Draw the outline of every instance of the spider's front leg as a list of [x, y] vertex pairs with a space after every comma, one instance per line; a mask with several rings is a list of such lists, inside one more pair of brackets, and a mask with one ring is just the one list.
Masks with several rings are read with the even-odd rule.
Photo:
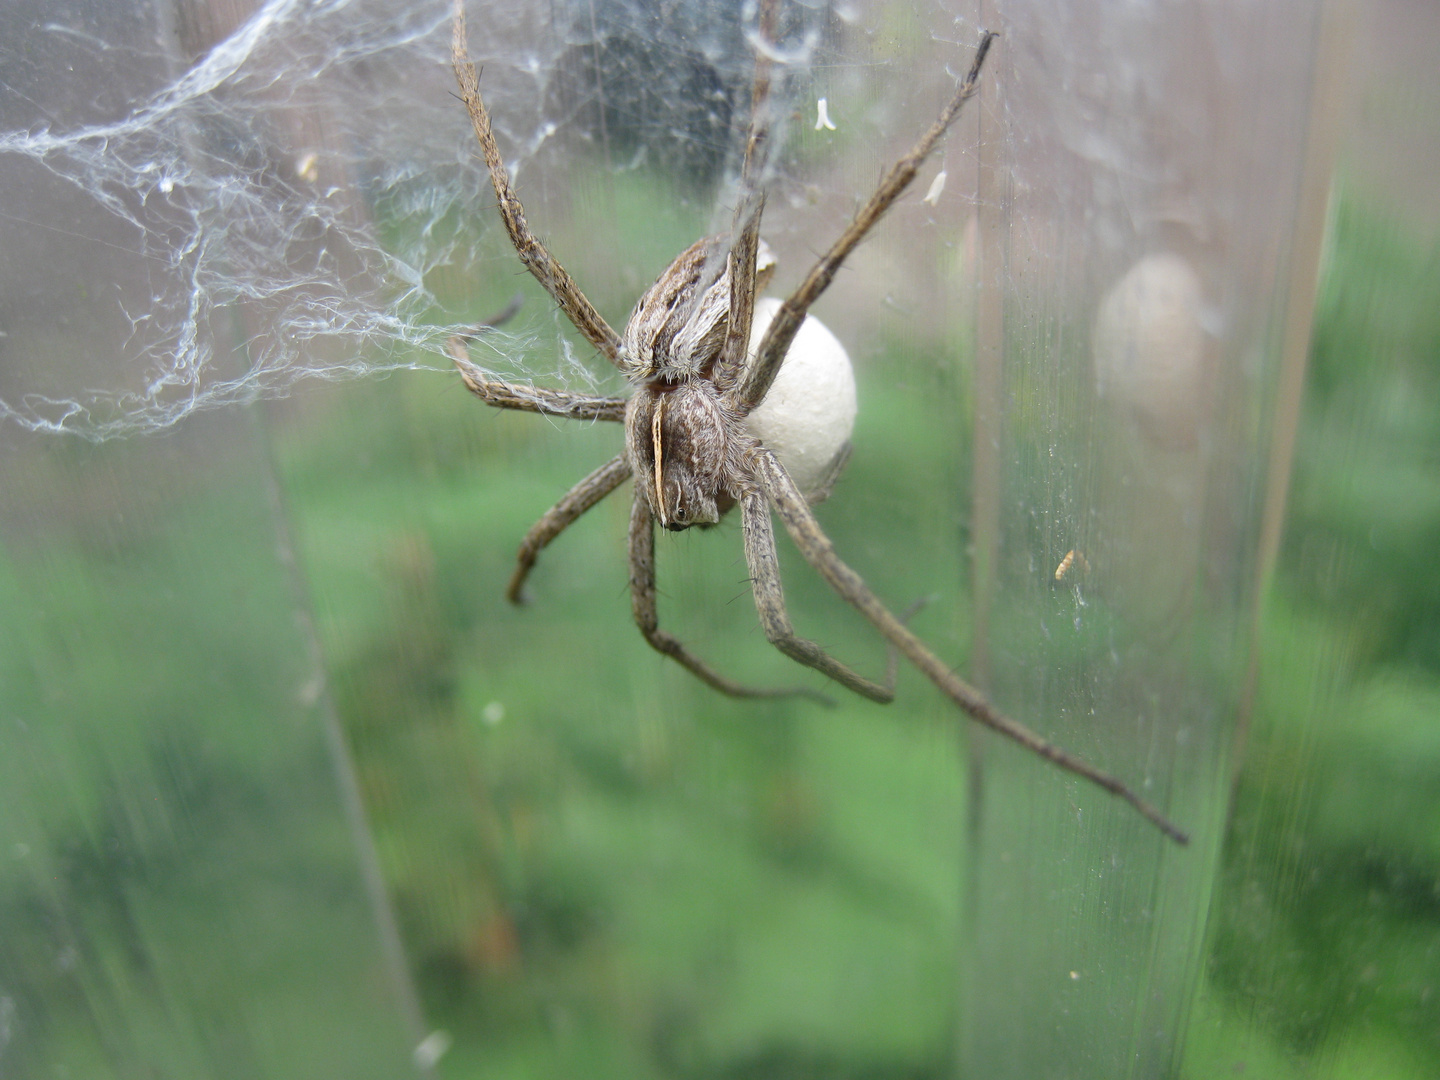
[[749, 687], [722, 676], [692, 654], [678, 639], [659, 629], [656, 596], [654, 537], [654, 519], [647, 496], [637, 489], [633, 503], [629, 534], [629, 567], [633, 614], [637, 625], [646, 641], [659, 652], [670, 657], [712, 688], [729, 696], [740, 698], [767, 698], [791, 696], [804, 696], [828, 705], [834, 703], [826, 696], [808, 688], [770, 689]]
[[740, 383], [727, 393], [728, 404], [743, 416], [763, 402], [810, 307], [829, 285], [844, 261], [912, 182], [923, 163], [962, 110], [964, 103], [977, 92], [980, 72], [996, 34], [987, 32], [982, 36], [968, 74], [940, 116], [904, 157], [891, 167], [865, 205], [857, 213], [849, 226], [814, 266], [797, 290], [781, 305], [744, 370]]
[[818, 644], [795, 634], [786, 608], [768, 502], [759, 490], [748, 492], [741, 500], [745, 552], [756, 606], [766, 638], [788, 657], [818, 671], [856, 693], [880, 703], [891, 703], [894, 695], [895, 667], [893, 650], [885, 684], [880, 684], [868, 679], [831, 657]]
[[619, 363], [620, 339], [569, 275], [529, 227], [522, 204], [511, 186], [508, 173], [495, 140], [489, 115], [479, 90], [479, 76], [469, 57], [462, 0], [454, 0], [452, 34], [452, 66], [488, 169], [501, 216], [512, 244], [525, 267], [550, 295], [575, 328], [613, 363]]

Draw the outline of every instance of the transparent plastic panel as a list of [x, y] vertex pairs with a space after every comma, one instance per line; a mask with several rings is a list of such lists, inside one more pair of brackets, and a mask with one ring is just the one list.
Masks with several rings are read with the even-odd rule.
[[[851, 353], [860, 395], [852, 460], [818, 516], [839, 552], [912, 627], [1010, 714], [1140, 791], [1191, 836], [1180, 848], [1121, 802], [983, 732], [903, 663], [893, 705], [857, 700], [777, 654], [757, 628], [738, 522], [658, 537], [660, 621], [712, 665], [747, 684], [821, 689], [835, 701], [724, 699], [643, 643], [626, 592], [627, 485], [544, 550], [520, 608], [503, 597], [519, 538], [572, 484], [620, 451], [621, 429], [489, 409], [466, 393], [444, 350], [463, 331], [473, 360], [498, 377], [591, 394], [627, 390], [522, 270], [507, 240], [449, 65], [450, 3], [162, 0], [129, 4], [10, 4], [0, 30], [0, 1076], [885, 1077], [1428, 1077], [1440, 1072], [1435, 723], [1436, 247], [1416, 220], [1434, 183], [1393, 182], [1380, 151], [1400, 144], [1423, 161], [1425, 110], [1425, 19], [1394, 0], [1373, 20], [1299, 2], [784, 4], [776, 141], [763, 231], [783, 296], [953, 93], [984, 27], [1000, 31], [977, 98], [814, 310]], [[753, 60], [753, 4], [470, 2], [469, 40], [503, 155], [534, 227], [614, 327], [678, 251], [730, 225]], [[781, 566], [795, 628], [869, 676], [885, 670], [885, 646], [782, 539]], [[1331, 188], [1336, 152], [1355, 178]]]
[[[1206, 964], [1187, 1041], [1186, 1068], [1194, 1075], [1430, 1077], [1440, 1070], [1440, 799], [1440, 719], [1436, 551], [1440, 549], [1436, 464], [1440, 457], [1440, 334], [1434, 297], [1440, 293], [1439, 78], [1433, 59], [1440, 19], [1435, 5], [1387, 2], [1326, 9], [1311, 108], [1335, 121], [1329, 148], [1320, 126], [1320, 157], [1333, 150], [1336, 164], [1313, 307], [1293, 284], [1276, 411], [1277, 445], [1293, 452], [1268, 478], [1262, 544], [1266, 585], [1242, 710], [1241, 744], [1227, 834], [1207, 929]], [[1307, 347], [1293, 364], [1291, 339], [1302, 336]], [[1297, 229], [1296, 247], [1321, 245]]]
[[0, 17], [0, 471], [0, 1077], [388, 1077], [414, 1075], [413, 1049], [425, 1037], [320, 657], [302, 569], [296, 562], [263, 408], [194, 411], [207, 382], [240, 377], [258, 322], [239, 297], [259, 284], [227, 253], [222, 284], [204, 250], [221, 227], [244, 228], [243, 124], [206, 126], [195, 102], [210, 100], [190, 63], [229, 31], [175, 23], [199, 7], [11, 4]]
[[1001, 6], [1005, 71], [990, 87], [981, 188], [975, 506], [980, 637], [973, 670], [1005, 708], [1141, 789], [1192, 834], [1188, 849], [1169, 844], [1102, 793], [1076, 783], [1044, 783], [1044, 766], [986, 738], [976, 742], [977, 799], [963, 1060], [968, 1076], [1065, 1078], [1169, 1075], [1179, 1060], [1229, 794], [1230, 749], [1240, 722], [1256, 612], [1260, 543], [1293, 259], [1302, 290], [1312, 290], [1317, 252], [1296, 251], [1319, 15], [1309, 4]]
[[[377, 915], [378, 880], [361, 858], [366, 840], [347, 781], [304, 605], [298, 602], [277, 531], [268, 448], [244, 413], [213, 413], [172, 436], [104, 446], [3, 436], [4, 550], [0, 573], [4, 713], [0, 739], [0, 926], [0, 1065], [5, 1076], [387, 1077], [409, 1073], [415, 1015], [396, 954], [387, 955]], [[70, 265], [71, 281], [103, 287], [83, 266]]]

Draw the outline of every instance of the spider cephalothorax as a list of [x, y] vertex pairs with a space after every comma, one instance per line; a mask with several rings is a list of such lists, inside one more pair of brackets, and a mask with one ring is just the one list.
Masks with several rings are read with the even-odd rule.
[[[1175, 840], [1187, 840], [1159, 811], [1122, 784], [1000, 713], [909, 630], [836, 554], [809, 507], [825, 495], [848, 455], [848, 441], [807, 465], [801, 487], [776, 451], [785, 449], [755, 421], [804, 327], [808, 311], [851, 252], [913, 180], [923, 162], [977, 88], [979, 74], [994, 34], [983, 34], [968, 74], [936, 122], [887, 174], [854, 219], [787, 300], [763, 314], [763, 333], [751, 342], [757, 295], [774, 265], [759, 239], [769, 93], [778, 0], [762, 0], [759, 10], [755, 74], [739, 199], [730, 236], [704, 238], [680, 254], [637, 304], [622, 335], [615, 332], [530, 230], [496, 143], [466, 44], [462, 0], [455, 0], [452, 63], [495, 190], [503, 222], [519, 257], [580, 333], [627, 377], [635, 390], [628, 399], [583, 396], [494, 380], [470, 361], [462, 338], [451, 339], [450, 352], [469, 389], [491, 405], [565, 417], [625, 422], [625, 450], [574, 486], [525, 536], [506, 595], [517, 603], [539, 552], [575, 520], [633, 476], [635, 483], [629, 534], [630, 589], [635, 620], [646, 642], [722, 693], [737, 697], [821, 696], [808, 689], [762, 689], [746, 686], [718, 673], [658, 626], [653, 525], [672, 530], [713, 524], [737, 504], [741, 510], [745, 553], [760, 624], [768, 640], [786, 655], [875, 702], [893, 699], [894, 653], [902, 654], [967, 714], [1045, 758], [1123, 798]], [[802, 554], [836, 592], [875, 626], [892, 646], [892, 662], [883, 683], [867, 679], [794, 631], [785, 607], [771, 518], [773, 511]]]
[[642, 385], [629, 399], [626, 410], [626, 449], [637, 487], [647, 500], [652, 513], [664, 528], [674, 531], [713, 524], [738, 501], [743, 467], [742, 456], [752, 442], [741, 429], [739, 418], [727, 408], [719, 391], [709, 381], [693, 380], [677, 383], [650, 383]]

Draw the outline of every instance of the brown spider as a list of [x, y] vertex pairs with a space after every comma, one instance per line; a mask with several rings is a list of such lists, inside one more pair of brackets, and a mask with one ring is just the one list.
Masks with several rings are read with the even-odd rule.
[[[638, 302], [622, 335], [617, 335], [530, 229], [498, 149], [467, 50], [463, 0], [455, 0], [451, 61], [485, 159], [510, 240], [521, 260], [572, 323], [635, 386], [630, 398], [593, 397], [493, 380], [469, 360], [463, 338], [452, 338], [448, 349], [469, 389], [489, 405], [570, 418], [624, 422], [625, 450], [575, 485], [525, 536], [506, 595], [515, 603], [540, 551], [632, 474], [636, 480], [629, 529], [629, 575], [634, 617], [646, 641], [718, 691], [734, 697], [770, 697], [814, 691], [747, 688], [716, 672], [657, 624], [654, 522], [670, 530], [710, 525], [738, 503], [741, 510], [744, 548], [761, 625], [768, 640], [789, 657], [878, 703], [893, 699], [895, 649], [974, 719], [1130, 803], [1167, 835], [1183, 845], [1188, 837], [1124, 784], [999, 713], [980, 692], [958, 677], [874, 595], [859, 575], [839, 558], [784, 464], [747, 428], [746, 418], [766, 397], [809, 310], [849, 255], [906, 187], [978, 86], [979, 72], [996, 34], [983, 34], [968, 74], [934, 124], [888, 173], [842, 234], [777, 311], [752, 354], [749, 348], [756, 292], [770, 268], [758, 235], [765, 196], [759, 181], [769, 140], [765, 111], [772, 61], [757, 48], [750, 123], [732, 236], [704, 238], [680, 254]], [[867, 679], [794, 632], [784, 602], [771, 519], [773, 509], [804, 557], [840, 596], [872, 623], [892, 646], [892, 662], [884, 684]], [[759, 34], [774, 41], [776, 0], [766, 0], [759, 12]], [[847, 442], [809, 500], [822, 499], [848, 456]]]

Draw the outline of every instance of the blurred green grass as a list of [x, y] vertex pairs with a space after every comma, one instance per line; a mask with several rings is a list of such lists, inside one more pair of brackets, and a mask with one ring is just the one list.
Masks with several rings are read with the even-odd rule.
[[[5, 463], [70, 496], [27, 538], [10, 532], [0, 563], [0, 990], [0, 1075], [22, 1077], [302, 1075], [318, 1078], [361, 1075], [377, 1063], [404, 1064], [404, 1036], [378, 982], [373, 918], [356, 873], [354, 840], [341, 817], [316, 709], [300, 699], [312, 679], [286, 581], [277, 571], [275, 522], [263, 481], [240, 454], [198, 479], [182, 445], [161, 443], [79, 448], [47, 443], [41, 455]], [[123, 501], [135, 484], [165, 493], [148, 504]]]
[[1206, 985], [1192, 1030], [1186, 1076], [1424, 1077], [1440, 1075], [1440, 563], [1440, 310], [1440, 245], [1342, 193], [1336, 204], [1316, 319], [1283, 546], [1263, 616], [1256, 692], [1245, 760], [1237, 785], [1210, 929]]

